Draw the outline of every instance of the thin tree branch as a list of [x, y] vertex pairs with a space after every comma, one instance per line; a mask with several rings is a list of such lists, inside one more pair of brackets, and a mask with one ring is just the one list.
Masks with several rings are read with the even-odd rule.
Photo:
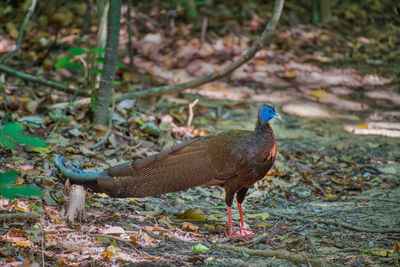
[[44, 79], [25, 73], [12, 69], [4, 65], [0, 64], [0, 71], [2, 71], [9, 74], [22, 79], [30, 81], [36, 83], [48, 86], [55, 89], [59, 91], [62, 91], [71, 94], [75, 94], [81, 96], [90, 96], [90, 93], [86, 91], [78, 89], [73, 89], [64, 84]]
[[2, 63], [4, 62], [16, 54], [20, 47], [25, 30], [25, 28], [29, 21], [34, 11], [36, 4], [36, 0], [32, 0], [32, 3], [29, 9], [19, 30], [18, 38], [17, 39], [16, 46], [13, 50], [8, 53], [7, 53], [0, 58], [0, 63]]
[[194, 88], [199, 86], [219, 79], [231, 73], [238, 68], [247, 62], [264, 46], [277, 24], [280, 17], [283, 6], [284, 0], [275, 0], [275, 3], [273, 11], [272, 17], [264, 29], [260, 37], [246, 53], [240, 58], [235, 62], [229, 65], [223, 69], [212, 74], [195, 79], [191, 81], [179, 84], [162, 86], [143, 91], [132, 92], [120, 95], [115, 99], [118, 101], [134, 98], [139, 96], [143, 97], [148, 96], [155, 96], [164, 94], [169, 93], [179, 92], [189, 88]]

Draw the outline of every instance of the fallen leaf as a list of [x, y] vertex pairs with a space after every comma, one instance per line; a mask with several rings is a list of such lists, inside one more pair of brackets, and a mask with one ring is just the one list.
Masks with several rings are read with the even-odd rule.
[[389, 188], [390, 185], [387, 183], [381, 183], [379, 186], [380, 189], [385, 189]]
[[164, 215], [160, 218], [159, 217], [159, 222], [162, 223], [163, 223], [171, 230], [175, 230], [175, 228], [170, 222], [170, 220], [168, 216]]
[[317, 99], [324, 98], [328, 97], [328, 93], [325, 91], [321, 89], [318, 89], [313, 91], [310, 93], [310, 97], [311, 96]]
[[338, 199], [339, 196], [335, 194], [328, 193], [326, 194], [325, 195], [326, 200], [332, 200], [330, 201]]
[[319, 247], [318, 250], [322, 252], [329, 253], [329, 254], [337, 252], [339, 249], [335, 247]]
[[393, 245], [393, 250], [398, 253], [399, 251], [400, 253], [400, 245], [398, 241], [396, 240]]
[[264, 213], [248, 214], [247, 212], [246, 217], [251, 218], [255, 218], [259, 217], [262, 219], [260, 220], [265, 220], [270, 217], [270, 214], [267, 212], [262, 212]]
[[119, 236], [125, 233], [125, 231], [122, 227], [116, 226], [112, 226], [114, 227], [111, 227], [103, 231], [103, 234], [117, 236]]
[[192, 246], [192, 249], [191, 254], [194, 255], [203, 254], [209, 251], [209, 248], [208, 248], [200, 243], [194, 246]]
[[199, 227], [191, 223], [187, 222], [183, 222], [183, 228], [191, 231], [195, 231], [199, 230]]
[[264, 222], [260, 222], [257, 226], [261, 228], [265, 228], [272, 227], [272, 224], [271, 224]]
[[133, 235], [130, 235], [129, 237], [131, 241], [135, 244], [137, 243], [139, 239], [138, 240], [137, 236]]
[[286, 72], [284, 73], [284, 77], [289, 78], [296, 78], [297, 76], [297, 72], [296, 70], [292, 70], [288, 72]]
[[107, 247], [102, 253], [102, 258], [106, 261], [112, 260], [111, 259], [117, 252], [115, 247], [111, 245], [112, 246]]
[[345, 140], [343, 140], [343, 141], [339, 143], [336, 147], [336, 149], [340, 151], [347, 150], [348, 150], [349, 146], [348, 142]]
[[152, 238], [150, 236], [143, 232], [141, 232], [140, 235], [140, 239], [144, 241], [146, 246], [151, 246], [155, 243], [152, 240]]
[[103, 137], [106, 133], [108, 130], [107, 126], [102, 125], [98, 124], [93, 126], [93, 129], [96, 133], [97, 137]]
[[360, 249], [361, 252], [368, 254], [370, 254], [382, 257], [390, 257], [394, 255], [394, 250], [390, 249], [375, 248], [373, 249]]
[[183, 217], [186, 219], [190, 219], [204, 221], [205, 219], [205, 212], [202, 210], [198, 208], [190, 208], [184, 212]]

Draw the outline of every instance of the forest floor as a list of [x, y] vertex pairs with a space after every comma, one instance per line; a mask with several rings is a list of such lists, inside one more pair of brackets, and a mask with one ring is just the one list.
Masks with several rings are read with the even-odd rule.
[[[105, 145], [95, 149], [91, 147], [98, 141], [89, 121], [89, 99], [72, 99], [65, 95], [10, 82], [6, 85], [0, 115], [5, 118], [12, 110], [13, 118], [24, 124], [30, 133], [46, 138], [49, 149], [36, 153], [26, 147], [17, 147], [16, 153], [0, 147], [0, 169], [13, 168], [20, 172], [20, 183], [37, 183], [44, 191], [43, 199], [15, 199], [11, 205], [11, 211], [17, 213], [39, 211], [31, 218], [0, 221], [0, 266], [15, 266], [21, 263], [66, 266], [172, 266], [291, 266], [302, 265], [399, 266], [400, 236], [400, 93], [397, 83], [384, 75], [385, 71], [370, 75], [356, 68], [336, 68], [332, 62], [341, 58], [349, 45], [334, 33], [310, 26], [279, 29], [271, 43], [253, 59], [226, 78], [183, 93], [168, 95], [157, 98], [125, 100], [115, 104], [112, 132]], [[217, 187], [194, 188], [181, 192], [148, 198], [114, 199], [102, 194], [88, 193], [84, 218], [73, 223], [64, 218], [64, 206], [70, 185], [54, 167], [54, 155], [59, 154], [79, 160], [85, 168], [98, 169], [150, 155], [181, 140], [232, 129], [253, 129], [256, 121], [257, 108], [264, 103], [273, 103], [283, 120], [271, 122], [278, 145], [278, 155], [274, 168], [248, 192], [244, 205], [245, 220], [255, 235], [244, 238], [227, 238], [226, 210], [223, 190]], [[157, 33], [138, 37], [134, 45], [138, 52], [134, 61], [136, 68], [145, 72], [154, 83], [172, 84], [209, 74], [240, 56], [251, 45], [249, 39], [239, 39], [234, 33], [201, 45], [196, 37], [184, 42]], [[53, 70], [57, 58], [49, 56], [36, 71], [54, 80], [72, 79], [76, 73], [68, 70]], [[139, 73], [119, 69], [118, 76], [125, 82], [138, 83]], [[139, 128], [145, 122], [152, 122], [162, 133], [155, 137]], [[370, 41], [362, 35], [353, 39], [354, 45], [367, 46]], [[193, 111], [193, 121], [188, 125], [189, 105], [198, 99]], [[239, 217], [235, 204], [233, 210], [234, 228], [239, 228]], [[3, 210], [8, 206], [8, 200], [0, 198], [0, 205]], [[126, 45], [126, 34], [121, 36], [121, 48]], [[119, 90], [126, 90], [123, 83]], [[128, 62], [125, 54], [122, 61]]]
[[[44, 257], [46, 263], [64, 265], [94, 265], [125, 264], [145, 261], [168, 265], [267, 266], [290, 266], [310, 261], [313, 257], [333, 263], [357, 266], [398, 264], [397, 256], [400, 237], [400, 153], [400, 142], [398, 138], [376, 135], [357, 135], [357, 130], [382, 134], [396, 135], [399, 131], [398, 124], [399, 112], [396, 108], [398, 98], [383, 99], [374, 97], [357, 99], [358, 95], [369, 95], [360, 88], [336, 89], [341, 93], [346, 90], [346, 95], [340, 95], [334, 90], [325, 92], [321, 97], [310, 96], [315, 91], [305, 92], [289, 86], [251, 94], [244, 100], [228, 100], [229, 96], [236, 98], [237, 90], [225, 88], [223, 99], [200, 96], [216, 92], [204, 90], [187, 94], [182, 98], [167, 97], [165, 102], [184, 101], [189, 104], [194, 98], [200, 99], [195, 110], [206, 109], [209, 116], [221, 116], [207, 131], [216, 132], [232, 128], [249, 129], [254, 127], [258, 103], [253, 99], [274, 102], [283, 120], [272, 122], [278, 145], [277, 163], [267, 176], [249, 191], [244, 206], [246, 222], [255, 233], [255, 237], [227, 239], [226, 234], [226, 211], [223, 199], [223, 190], [214, 187], [206, 188], [196, 188], [181, 192], [143, 199], [112, 199], [100, 194], [89, 194], [86, 218], [81, 222], [70, 224], [63, 219], [63, 207], [50, 199], [56, 199], [65, 194], [66, 188], [55, 178], [46, 178], [45, 210], [43, 215], [26, 230], [26, 222], [9, 222], [2, 228], [9, 231], [1, 237], [9, 245], [17, 247], [20, 255], [32, 254], [32, 262]], [[74, 140], [58, 151], [71, 151], [88, 166], [93, 166], [93, 156], [81, 142]], [[192, 256], [192, 249], [197, 243], [209, 248], [208, 252]], [[204, 124], [204, 117], [195, 113], [193, 125]], [[234, 206], [234, 227], [238, 228], [239, 217]], [[62, 126], [61, 132], [74, 130], [75, 126]], [[275, 255], [267, 257], [262, 254], [267, 248]], [[23, 201], [18, 201], [13, 208], [24, 206]], [[115, 149], [107, 149], [112, 156]], [[127, 158], [121, 153], [121, 161]]]

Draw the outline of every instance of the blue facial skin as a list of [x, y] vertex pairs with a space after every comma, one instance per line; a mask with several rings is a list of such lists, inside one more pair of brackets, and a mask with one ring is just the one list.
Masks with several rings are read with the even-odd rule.
[[280, 120], [282, 118], [276, 113], [275, 109], [271, 106], [267, 105], [260, 107], [260, 112], [259, 114], [261, 123], [265, 123], [270, 121], [272, 118], [276, 118]]

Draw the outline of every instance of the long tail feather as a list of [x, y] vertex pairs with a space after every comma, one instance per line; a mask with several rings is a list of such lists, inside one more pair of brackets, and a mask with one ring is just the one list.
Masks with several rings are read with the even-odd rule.
[[63, 157], [58, 155], [56, 155], [56, 159], [55, 161], [56, 165], [63, 174], [70, 179], [75, 182], [90, 182], [95, 181], [98, 179], [105, 179], [109, 178], [106, 171], [96, 171], [92, 172], [88, 171], [85, 171], [81, 168], [73, 166], [72, 164]]

